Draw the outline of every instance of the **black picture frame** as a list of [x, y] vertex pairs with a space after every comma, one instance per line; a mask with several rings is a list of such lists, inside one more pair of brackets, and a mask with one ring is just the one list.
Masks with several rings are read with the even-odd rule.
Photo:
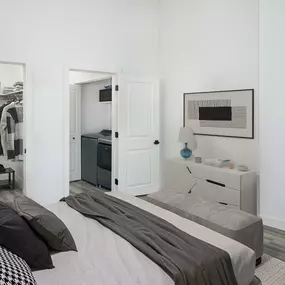
[[216, 91], [196, 92], [188, 92], [183, 94], [183, 124], [184, 128], [186, 124], [185, 120], [185, 116], [186, 96], [190, 94], [202, 94], [217, 93], [236, 92], [247, 91], [251, 91], [252, 93], [252, 133], [251, 137], [236, 136], [220, 135], [207, 134], [197, 133], [194, 132], [194, 135], [206, 136], [225, 137], [229, 138], [248, 139], [254, 139], [255, 137], [255, 103], [254, 105], [255, 90], [253, 89], [237, 89], [235, 90], [226, 90]]

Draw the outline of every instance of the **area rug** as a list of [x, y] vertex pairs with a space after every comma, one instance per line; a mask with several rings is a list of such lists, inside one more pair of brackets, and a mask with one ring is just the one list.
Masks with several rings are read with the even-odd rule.
[[272, 257], [268, 255], [263, 255], [262, 260], [262, 264], [256, 268], [256, 276], [262, 281], [262, 285], [285, 285], [285, 262], [282, 261]]

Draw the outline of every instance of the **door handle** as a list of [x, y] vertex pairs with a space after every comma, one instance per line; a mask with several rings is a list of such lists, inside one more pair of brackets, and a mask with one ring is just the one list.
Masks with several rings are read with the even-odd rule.
[[159, 145], [160, 144], [159, 140], [155, 140], [154, 143], [155, 145]]
[[75, 137], [73, 137], [73, 140], [75, 140]]

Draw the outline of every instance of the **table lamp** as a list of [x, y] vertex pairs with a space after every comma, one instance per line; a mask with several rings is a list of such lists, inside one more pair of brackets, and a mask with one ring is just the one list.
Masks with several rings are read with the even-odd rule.
[[[185, 159], [189, 159], [192, 155], [192, 153], [197, 147], [197, 142], [193, 132], [191, 128], [187, 127], [182, 127], [180, 128], [179, 137], [179, 142], [184, 143], [185, 145], [185, 147], [180, 151], [181, 157]], [[188, 147], [189, 145], [189, 149]]]

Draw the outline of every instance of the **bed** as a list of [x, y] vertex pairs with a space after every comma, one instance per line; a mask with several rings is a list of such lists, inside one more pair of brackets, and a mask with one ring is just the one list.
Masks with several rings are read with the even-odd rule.
[[[87, 218], [71, 208], [65, 202], [60, 202], [46, 207], [56, 214], [67, 226], [71, 232], [77, 244], [78, 252], [66, 252], [54, 254], [52, 258], [55, 268], [51, 270], [38, 271], [33, 273], [39, 285], [60, 285], [64, 284], [73, 285], [87, 285], [92, 284], [101, 285], [136, 284], [147, 285], [151, 284], [162, 285], [174, 285], [173, 281], [163, 270], [130, 244], [122, 238], [92, 219]], [[155, 215], [168, 221], [189, 234], [216, 246], [228, 252], [230, 256], [237, 281], [239, 285], [259, 284], [253, 281], [255, 269], [255, 254], [252, 250], [237, 242], [195, 223], [168, 211], [151, 204], [138, 198], [121, 193], [111, 194], [111, 195], [128, 202]]]

